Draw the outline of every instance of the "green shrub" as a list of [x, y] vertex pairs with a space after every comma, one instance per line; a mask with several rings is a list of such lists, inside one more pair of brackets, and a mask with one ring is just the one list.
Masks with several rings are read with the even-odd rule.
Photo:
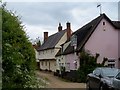
[[104, 65], [100, 64], [97, 64], [96, 61], [98, 59], [88, 53], [84, 51], [82, 52], [81, 53], [80, 62], [80, 66], [78, 70], [77, 71], [77, 82], [86, 82], [86, 78], [88, 74], [92, 72], [96, 67], [100, 67]]
[[35, 88], [37, 83], [34, 72], [36, 67], [35, 57], [35, 53], [31, 43], [30, 42], [27, 37], [25, 32], [24, 31], [24, 27], [21, 25], [22, 23], [19, 18], [19, 17], [15, 15], [15, 14], [10, 11], [9, 11], [3, 6], [2, 8], [1, 6], [2, 14], [2, 40], [2, 60], [2, 88]]

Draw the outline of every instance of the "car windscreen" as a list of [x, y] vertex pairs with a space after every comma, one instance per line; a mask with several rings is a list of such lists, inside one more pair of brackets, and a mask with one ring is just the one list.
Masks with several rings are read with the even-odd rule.
[[107, 77], [105, 76], [109, 77], [113, 77], [117, 75], [118, 71], [118, 69], [112, 68], [106, 68], [102, 69], [103, 76], [104, 76]]

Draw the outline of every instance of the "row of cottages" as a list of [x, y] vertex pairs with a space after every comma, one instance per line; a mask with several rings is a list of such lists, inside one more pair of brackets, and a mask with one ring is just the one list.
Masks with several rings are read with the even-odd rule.
[[86, 51], [88, 51], [94, 56], [98, 56], [97, 61], [97, 63], [102, 63], [107, 57], [107, 62], [106, 60], [105, 65], [114, 67], [119, 68], [120, 68], [120, 50], [119, 46], [120, 44], [119, 40], [120, 36], [120, 21], [111, 21], [105, 14], [101, 14], [101, 15], [94, 19], [90, 22], [85, 25], [73, 33], [71, 35], [71, 32], [70, 23], [67, 23], [67, 29], [63, 30], [61, 25], [59, 25], [58, 30], [58, 32], [48, 37], [48, 33], [46, 32], [44, 33], [44, 37], [45, 41], [42, 46], [38, 49], [39, 54], [38, 57], [40, 64], [40, 69], [47, 70], [45, 69], [50, 70], [54, 72], [61, 69], [61, 67], [65, 67], [65, 70], [69, 72], [69, 71], [78, 69], [80, 64], [80, 54], [83, 49]]
[[66, 25], [66, 29], [62, 30], [62, 27], [60, 23], [59, 24], [58, 28], [58, 32], [48, 37], [48, 32], [44, 32], [44, 42], [41, 47], [37, 49], [38, 53], [38, 59], [40, 64], [39, 65], [41, 70], [48, 70], [54, 72], [56, 71], [56, 59], [55, 55], [57, 54], [61, 47], [60, 45], [64, 43], [71, 37], [71, 33], [72, 33], [71, 27], [69, 22], [67, 22]]
[[57, 62], [57, 70], [60, 70], [60, 67], [63, 66], [66, 68], [66, 71], [75, 70], [79, 68], [80, 62], [80, 53], [83, 49], [84, 50], [88, 52], [94, 56], [96, 57], [96, 56], [98, 57], [96, 62], [99, 63], [105, 62], [103, 61], [106, 60], [104, 65], [112, 67], [120, 68], [120, 47], [119, 49], [120, 43], [120, 39], [119, 41], [120, 35], [120, 21], [111, 21], [105, 14], [101, 14], [101, 15], [94, 19], [90, 22], [85, 25], [76, 31], [72, 34], [71, 39], [67, 40], [64, 44], [60, 45], [63, 47], [59, 51], [56, 56]]

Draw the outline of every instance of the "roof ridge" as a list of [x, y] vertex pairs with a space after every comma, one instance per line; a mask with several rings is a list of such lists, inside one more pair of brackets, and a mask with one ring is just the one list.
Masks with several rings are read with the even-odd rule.
[[[60, 33], [58, 32], [57, 32], [53, 34], [48, 37], [48, 38], [55, 35], [56, 34]], [[61, 32], [67, 30], [65, 29], [63, 30], [59, 31]]]

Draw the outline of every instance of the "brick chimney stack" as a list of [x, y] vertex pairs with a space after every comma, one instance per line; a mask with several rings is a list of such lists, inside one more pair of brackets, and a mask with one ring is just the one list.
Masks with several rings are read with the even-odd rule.
[[71, 36], [71, 26], [69, 22], [66, 23], [67, 31], [67, 38], [68, 40]]
[[48, 32], [44, 32], [44, 43], [48, 38]]
[[60, 22], [59, 24], [58, 28], [58, 32], [62, 31], [62, 27]]

